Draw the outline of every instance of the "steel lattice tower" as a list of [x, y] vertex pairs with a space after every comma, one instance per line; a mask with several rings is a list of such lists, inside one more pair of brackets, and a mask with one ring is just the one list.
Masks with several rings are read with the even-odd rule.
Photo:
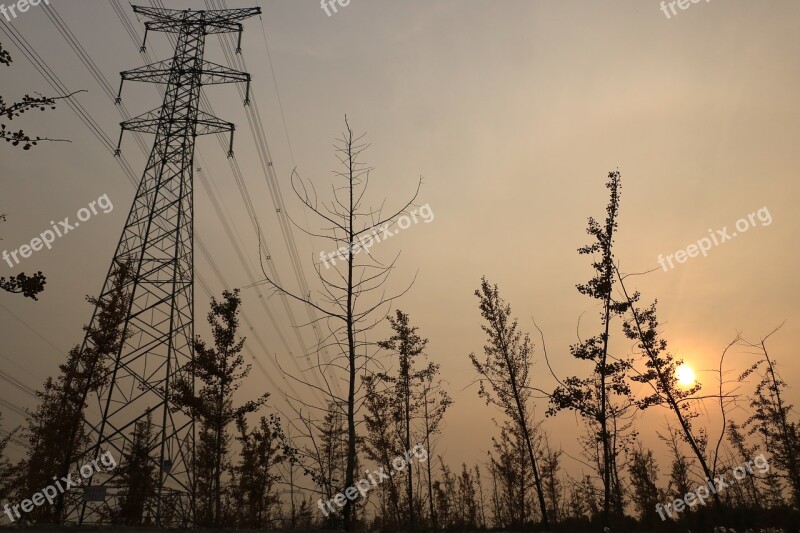
[[[134, 12], [149, 19], [145, 24], [146, 31], [158, 31], [178, 34], [173, 58], [122, 73], [121, 79], [167, 84], [161, 107], [122, 123], [121, 141], [124, 130], [155, 134], [155, 140], [99, 299], [105, 299], [113, 290], [115, 265], [130, 264], [133, 276], [124, 288], [131, 300], [123, 326], [126, 340], [115, 357], [105, 361], [103, 370], [110, 378], [107, 386], [87, 398], [90, 407], [96, 407], [103, 417], [94, 423], [87, 413], [85, 425], [93, 443], [82, 459], [83, 465], [108, 449], [118, 461], [132, 443], [132, 433], [136, 423], [152, 415], [155, 440], [149, 451], [156, 467], [158, 484], [156, 500], [147, 503], [146, 512], [159, 525], [191, 525], [194, 521], [195, 478], [193, 468], [195, 435], [194, 420], [176, 409], [171, 394], [172, 383], [185, 376], [184, 364], [194, 359], [193, 293], [194, 289], [193, 249], [193, 166], [196, 135], [230, 132], [232, 149], [234, 125], [203, 112], [198, 107], [202, 85], [238, 82], [249, 84], [251, 75], [203, 60], [205, 41], [208, 34], [238, 32], [241, 46], [242, 20], [261, 13], [260, 8], [195, 11], [133, 6]], [[125, 487], [117, 471], [93, 476], [89, 484], [96, 488], [83, 490], [83, 497], [70, 503], [68, 520], [89, 523], [106, 522]], [[96, 309], [91, 326], [98, 326]], [[83, 347], [92, 346], [88, 334]]]

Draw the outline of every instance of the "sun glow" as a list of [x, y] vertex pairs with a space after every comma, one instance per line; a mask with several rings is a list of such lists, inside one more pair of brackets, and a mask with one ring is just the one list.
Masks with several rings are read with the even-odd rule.
[[683, 362], [676, 370], [676, 378], [679, 386], [686, 388], [693, 387], [696, 381], [696, 376], [694, 370], [690, 366]]

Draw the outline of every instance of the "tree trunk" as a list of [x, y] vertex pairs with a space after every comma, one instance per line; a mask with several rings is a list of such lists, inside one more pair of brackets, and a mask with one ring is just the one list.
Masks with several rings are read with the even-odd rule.
[[[350, 185], [349, 189], [348, 258], [347, 295], [347, 328], [349, 375], [347, 406], [348, 444], [345, 480], [345, 488], [353, 486], [356, 457], [355, 401], [356, 359], [354, 332], [353, 286], [354, 280], [353, 264], [354, 218], [354, 202], [353, 185], [354, 173], [352, 147], [348, 144], [349, 170]], [[347, 498], [343, 511], [345, 529], [349, 531], [353, 529], [354, 523], [353, 502]]]
[[[426, 461], [427, 466], [429, 509], [431, 522], [433, 530], [437, 531], [437, 522], [433, 497], [431, 464], [431, 460]], [[424, 394], [425, 410], [426, 449], [429, 456], [432, 452], [430, 444], [430, 432], [428, 405], [427, 387]]]

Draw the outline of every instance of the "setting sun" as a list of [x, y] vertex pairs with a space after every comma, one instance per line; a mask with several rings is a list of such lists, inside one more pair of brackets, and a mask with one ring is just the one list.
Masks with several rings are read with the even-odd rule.
[[694, 385], [696, 381], [695, 371], [688, 365], [686, 363], [682, 363], [676, 370], [676, 377], [678, 384], [682, 387], [690, 387]]

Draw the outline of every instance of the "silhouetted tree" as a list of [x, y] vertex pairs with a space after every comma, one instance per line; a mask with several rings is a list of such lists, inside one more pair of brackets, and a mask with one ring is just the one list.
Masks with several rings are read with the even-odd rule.
[[[435, 374], [428, 374], [422, 386], [423, 390], [422, 417], [424, 428], [425, 447], [429, 456], [434, 457], [434, 436], [439, 434], [445, 413], [452, 403], [452, 399], [444, 388], [441, 380], [436, 380]], [[433, 489], [432, 460], [427, 460], [426, 465], [426, 475], [428, 492], [429, 518], [431, 525], [434, 530], [438, 528], [436, 508]], [[436, 375], [440, 371], [436, 364]]]
[[[586, 233], [593, 238], [593, 242], [578, 249], [581, 255], [600, 255], [591, 262], [596, 275], [586, 283], [576, 285], [580, 293], [596, 300], [602, 306], [601, 317], [602, 332], [570, 347], [571, 355], [578, 360], [592, 363], [592, 374], [587, 378], [567, 377], [552, 394], [550, 414], [565, 409], [577, 411], [586, 421], [593, 432], [594, 441], [601, 447], [598, 473], [604, 487], [603, 510], [604, 525], [609, 525], [612, 508], [617, 516], [622, 516], [623, 506], [621, 484], [619, 479], [618, 458], [625, 443], [623, 431], [631, 426], [620, 422], [624, 415], [633, 405], [629, 383], [626, 378], [630, 365], [629, 360], [611, 355], [609, 349], [611, 321], [625, 313], [628, 306], [627, 302], [620, 302], [613, 297], [615, 281], [614, 260], [614, 235], [617, 230], [621, 187], [619, 172], [609, 172], [606, 186], [610, 192], [610, 199], [606, 209], [607, 214], [603, 226], [590, 216]], [[587, 448], [593, 451], [597, 447], [590, 441]]]
[[492, 443], [493, 453], [490, 453], [490, 465], [495, 485], [495, 502], [494, 517], [495, 527], [506, 529], [517, 529], [524, 528], [532, 514], [527, 495], [527, 486], [532, 485], [530, 481], [531, 475], [530, 462], [525, 437], [518, 425], [505, 421], [501, 427], [499, 439], [492, 437]]
[[564, 497], [564, 491], [563, 484], [560, 478], [562, 449], [552, 449], [547, 433], [541, 435], [541, 471], [542, 481], [545, 492], [549, 515], [555, 524], [561, 520], [562, 510], [562, 504]]
[[[21, 294], [25, 297], [30, 298], [34, 300], [38, 300], [37, 295], [43, 291], [46, 280], [45, 276], [40, 271], [32, 276], [21, 273], [8, 278], [4, 277], [0, 277], [0, 289], [10, 293]], [[0, 214], [0, 222], [5, 222], [8, 217], [4, 214]]]
[[[83, 347], [76, 346], [69, 351], [66, 361], [59, 366], [60, 374], [56, 379], [48, 378], [45, 382], [42, 391], [36, 391], [41, 403], [29, 414], [24, 434], [29, 446], [23, 469], [25, 478], [24, 485], [19, 485], [30, 494], [50, 484], [54, 473], [61, 477], [67, 476], [71, 467], [84, 452], [88, 444], [88, 435], [84, 426], [84, 414], [88, 394], [97, 392], [109, 383], [109, 373], [102, 363], [117, 353], [132, 331], [124, 332], [122, 327], [130, 299], [126, 287], [132, 275], [130, 264], [116, 264], [112, 273], [112, 287], [102, 299], [87, 297], [88, 302], [95, 307], [95, 318], [90, 326], [84, 326], [86, 341]], [[38, 519], [57, 524], [64, 518], [65, 504], [64, 493], [58, 493], [54, 507], [47, 504], [35, 508], [31, 514]], [[95, 455], [99, 456], [103, 450], [95, 450]]]
[[459, 512], [453, 521], [454, 527], [460, 531], [467, 531], [476, 529], [478, 527], [479, 509], [478, 494], [475, 480], [471, 472], [467, 467], [466, 463], [462, 463], [462, 471], [458, 479], [456, 497], [456, 504], [455, 509]]
[[[667, 444], [671, 454], [669, 485], [667, 491], [668, 501], [672, 501], [676, 499], [683, 499], [685, 495], [694, 489], [690, 480], [691, 473], [692, 461], [683, 454], [681, 450], [680, 441], [685, 439], [680, 438], [678, 432], [670, 427], [668, 437], [661, 437]], [[671, 517], [677, 521], [687, 521], [692, 509], [687, 507], [682, 514], [673, 513]]]
[[652, 450], [643, 448], [641, 444], [632, 450], [629, 471], [631, 488], [630, 492], [633, 503], [639, 517], [640, 524], [650, 527], [657, 525], [660, 520], [656, 512], [656, 505], [665, 500], [665, 494], [657, 487], [658, 475], [658, 466], [654, 457]]
[[[324, 414], [321, 420], [298, 411], [298, 419], [304, 430], [304, 434], [309, 444], [302, 449], [296, 450], [298, 462], [306, 475], [310, 476], [317, 487], [317, 492], [321, 498], [313, 506], [315, 510], [321, 504], [332, 499], [343, 488], [343, 481], [346, 477], [347, 459], [347, 433], [343, 405], [332, 405], [332, 401], [322, 410]], [[323, 523], [328, 526], [335, 527], [341, 525], [342, 517], [334, 505], [334, 513], [329, 510], [322, 511], [324, 516]]]
[[[174, 385], [176, 405], [187, 410], [201, 425], [199, 446], [196, 451], [198, 495], [198, 514], [206, 526], [218, 526], [223, 523], [223, 492], [222, 481], [223, 471], [230, 471], [229, 456], [230, 435], [227, 430], [228, 425], [249, 413], [256, 412], [268, 399], [270, 393], [265, 393], [254, 400], [248, 401], [238, 407], [233, 407], [233, 395], [250, 372], [252, 365], [245, 365], [242, 350], [246, 339], [238, 337], [239, 315], [241, 300], [238, 289], [233, 291], [224, 291], [222, 302], [212, 298], [208, 320], [214, 337], [214, 348], [210, 347], [198, 336], [195, 342], [195, 358], [184, 366], [184, 377], [177, 379]], [[199, 390], [195, 390], [194, 379], [199, 380], [202, 385]]]
[[[60, 97], [46, 97], [41, 95], [31, 96], [27, 94], [18, 102], [7, 103], [0, 95], [0, 118], [10, 121], [28, 111], [37, 110], [55, 109], [55, 104], [57, 100], [68, 98], [80, 91], [76, 91], [68, 95]], [[29, 150], [41, 141], [61, 141], [63, 140], [28, 136], [23, 130], [15, 131], [10, 130], [7, 124], [0, 122], [0, 138], [10, 142], [14, 147], [22, 145], [23, 150]], [[9, 52], [0, 44], [0, 65], [9, 66], [13, 60]]]
[[433, 488], [436, 501], [438, 524], [441, 529], [447, 529], [452, 526], [457, 515], [456, 502], [455, 498], [457, 483], [456, 477], [446, 465], [441, 456], [438, 456], [441, 472], [441, 479], [437, 479], [433, 484]]
[[157, 461], [150, 456], [155, 440], [153, 433], [152, 414], [149, 410], [145, 419], [136, 422], [134, 429], [130, 448], [123, 452], [121, 463], [118, 468], [120, 478], [124, 484], [124, 490], [115, 521], [128, 526], [137, 526], [147, 523], [144, 513], [149, 512], [148, 505], [157, 494]]
[[[393, 400], [394, 390], [378, 389], [379, 378], [375, 376], [367, 376], [365, 380], [366, 391], [365, 404], [367, 411], [364, 417], [365, 430], [364, 447], [366, 457], [380, 465], [390, 465], [393, 458], [403, 455], [403, 446], [401, 435], [396, 431], [397, 421], [395, 415], [402, 416], [402, 411], [396, 410], [397, 402]], [[395, 528], [401, 526], [404, 522], [400, 507], [400, 483], [393, 468], [387, 468], [388, 479], [384, 480], [385, 486], [381, 492], [386, 498], [383, 507], [392, 514], [384, 513], [381, 517], [383, 527]]]
[[[7, 447], [13, 440], [17, 430], [16, 429], [7, 433], [4, 437], [0, 438], [0, 501], [6, 500], [12, 495], [14, 487], [18, 480], [17, 468], [8, 458], [6, 454]], [[2, 415], [0, 415], [0, 423], [2, 420]]]
[[482, 529], [486, 529], [487, 526], [485, 508], [485, 500], [482, 479], [479, 465], [474, 465], [474, 479], [477, 490], [478, 506], [479, 514], [478, 516], [480, 521], [478, 525]]
[[[538, 497], [543, 526], [548, 528], [548, 517], [544, 493], [533, 447], [533, 437], [530, 432], [532, 419], [528, 404], [531, 392], [529, 380], [532, 361], [532, 344], [528, 335], [523, 335], [518, 329], [517, 320], [511, 317], [510, 305], [506, 304], [500, 296], [498, 287], [490, 285], [484, 276], [480, 289], [474, 292], [479, 299], [479, 307], [486, 324], [481, 327], [488, 337], [488, 344], [484, 346], [485, 360], [481, 363], [473, 352], [469, 357], [474, 367], [481, 377], [480, 381], [479, 396], [486, 400], [487, 405], [492, 404], [498, 407], [520, 428], [528, 453], [534, 477], [535, 489]], [[489, 383], [493, 393], [486, 388], [485, 382]]]
[[[374, 358], [368, 349], [372, 344], [366, 338], [367, 332], [374, 327], [374, 316], [385, 311], [388, 304], [403, 294], [386, 297], [384, 285], [395, 265], [396, 259], [387, 264], [373, 258], [370, 249], [388, 234], [397, 221], [415, 201], [421, 185], [421, 179], [412, 198], [394, 213], [385, 215], [382, 208], [368, 208], [363, 205], [368, 186], [371, 169], [358, 160], [368, 145], [362, 143], [363, 136], [356, 136], [345, 118], [345, 131], [335, 150], [343, 169], [334, 173], [338, 181], [332, 184], [333, 199], [321, 202], [313, 185], [306, 183], [293, 172], [292, 185], [295, 193], [304, 206], [326, 226], [325, 234], [305, 232], [330, 242], [338, 251], [327, 256], [321, 251], [319, 262], [314, 265], [322, 287], [319, 295], [313, 298], [311, 293], [298, 294], [281, 285], [274, 270], [268, 273], [262, 260], [262, 271], [266, 282], [280, 294], [304, 303], [320, 313], [330, 326], [330, 337], [315, 349], [320, 359], [316, 369], [325, 381], [325, 387], [307, 384], [330, 398], [333, 407], [345, 409], [347, 429], [347, 465], [343, 485], [337, 490], [353, 486], [356, 474], [358, 439], [356, 430], [363, 391], [358, 379], [370, 373], [369, 364]], [[327, 377], [338, 369], [346, 371], [347, 393], [338, 394]], [[345, 529], [350, 530], [355, 527], [355, 500], [346, 499], [342, 513]], [[331, 361], [323, 362], [320, 355], [330, 346], [339, 352]]]
[[[727, 434], [734, 451], [738, 456], [737, 458], [738, 464], [744, 464], [758, 455], [756, 447], [747, 444], [745, 435], [739, 426], [735, 422], [730, 421], [727, 427]], [[758, 471], [753, 471], [737, 485], [742, 487], [746, 495], [746, 505], [754, 509], [759, 510], [763, 507], [763, 496], [758, 485]]]
[[751, 434], [756, 433], [761, 435], [772, 455], [773, 464], [784, 473], [785, 479], [791, 488], [794, 507], [800, 510], [800, 426], [789, 417], [793, 411], [793, 405], [787, 403], [784, 395], [787, 385], [777, 370], [777, 364], [768, 351], [766, 342], [777, 329], [756, 343], [747, 343], [747, 347], [755, 349], [760, 353], [761, 358], [740, 376], [740, 381], [755, 372], [760, 378], [750, 403], [753, 413], [745, 422], [745, 426], [749, 427]]
[[261, 416], [258, 426], [249, 431], [243, 415], [237, 421], [238, 437], [241, 447], [240, 462], [234, 469], [233, 498], [237, 509], [235, 522], [238, 527], [258, 529], [274, 527], [273, 510], [280, 505], [280, 498], [273, 488], [279, 477], [274, 468], [287, 460], [291, 460], [292, 453], [286, 441], [279, 417], [270, 414], [270, 418]]
[[[400, 440], [401, 448], [396, 451], [401, 455], [412, 448], [412, 443], [416, 444], [416, 436], [412, 442], [412, 421], [420, 415], [425, 406], [424, 386], [426, 381], [438, 372], [438, 366], [432, 363], [420, 370], [415, 370], [415, 363], [417, 359], [424, 357], [424, 351], [428, 341], [417, 334], [417, 328], [410, 326], [409, 316], [398, 309], [394, 317], [388, 318], [394, 333], [389, 339], [378, 343], [379, 347], [397, 354], [399, 366], [396, 375], [385, 372], [377, 373], [377, 379], [391, 388], [380, 393], [372, 388], [371, 394], [383, 394], [387, 401], [393, 432]], [[405, 494], [407, 502], [407, 528], [414, 529], [416, 524], [413, 485], [412, 465], [410, 461], [406, 468]]]
[[[667, 343], [659, 334], [659, 323], [656, 313], [656, 302], [644, 309], [637, 306], [640, 296], [638, 292], [631, 294], [627, 291], [623, 277], [615, 266], [620, 289], [629, 305], [628, 309], [629, 315], [623, 323], [623, 330], [627, 338], [633, 341], [645, 362], [645, 370], [635, 375], [631, 376], [631, 380], [646, 384], [652, 392], [637, 400], [640, 409], [645, 409], [655, 406], [666, 406], [675, 416], [679, 424], [682, 439], [688, 443], [706, 478], [713, 479], [713, 474], [704, 453], [706, 436], [703, 431], [693, 432], [692, 421], [698, 414], [691, 409], [691, 398], [702, 388], [699, 383], [687, 388], [682, 388], [678, 383], [676, 369], [684, 362], [667, 351]], [[712, 490], [712, 495], [717, 511], [721, 512], [722, 503], [717, 492]]]

